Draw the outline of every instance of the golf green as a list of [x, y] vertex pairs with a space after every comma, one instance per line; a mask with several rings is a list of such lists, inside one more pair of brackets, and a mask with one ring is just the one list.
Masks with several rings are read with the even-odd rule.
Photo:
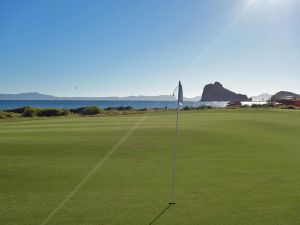
[[[4, 120], [0, 121], [0, 225], [148, 225], [167, 207], [170, 200], [171, 185], [172, 150], [175, 131], [176, 112], [162, 112], [160, 113], [147, 113], [123, 116], [89, 117], [76, 117]], [[171, 207], [152, 224], [166, 225], [295, 225], [300, 223], [300, 110], [209, 110], [180, 112], [175, 195], [177, 204]]]

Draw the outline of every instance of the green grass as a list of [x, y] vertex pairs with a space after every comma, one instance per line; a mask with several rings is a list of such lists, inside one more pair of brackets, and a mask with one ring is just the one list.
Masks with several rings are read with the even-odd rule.
[[[300, 110], [208, 110], [195, 112], [182, 112], [180, 116], [180, 132], [177, 155], [176, 198], [177, 204], [166, 212], [155, 224], [168, 225], [293, 225], [300, 224]], [[0, 225], [40, 225], [47, 217], [94, 167], [145, 114], [123, 116], [105, 117], [53, 118], [4, 120], [0, 121]], [[132, 133], [78, 191], [46, 224], [55, 225], [148, 225], [155, 216], [166, 207], [170, 197], [171, 179], [171, 157], [175, 123], [175, 112], [150, 113], [137, 127]]]

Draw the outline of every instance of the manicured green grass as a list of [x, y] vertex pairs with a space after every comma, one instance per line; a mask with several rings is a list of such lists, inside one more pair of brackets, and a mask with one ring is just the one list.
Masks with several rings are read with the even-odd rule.
[[[143, 120], [98, 169], [54, 215], [46, 224], [55, 225], [147, 225], [166, 207], [170, 197], [171, 179], [171, 158], [175, 124], [175, 112], [108, 117], [60, 118], [4, 120], [0, 122], [0, 225], [41, 225], [49, 215], [136, 124], [142, 116], [146, 116]], [[195, 112], [180, 112], [180, 131], [177, 156], [176, 197], [177, 204], [160, 217], [155, 224], [168, 225], [295, 225], [300, 223], [300, 110], [206, 110]]]

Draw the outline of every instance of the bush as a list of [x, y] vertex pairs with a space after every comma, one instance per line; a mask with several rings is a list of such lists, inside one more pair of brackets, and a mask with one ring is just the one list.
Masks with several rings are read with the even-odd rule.
[[72, 113], [77, 114], [82, 114], [82, 113], [86, 107], [79, 107], [81, 108], [72, 109], [68, 110]]
[[82, 107], [74, 109], [70, 109], [70, 113], [71, 112], [75, 114], [88, 115], [96, 115], [100, 113], [101, 113], [101, 109], [99, 107], [95, 106], [89, 106], [85, 107]]
[[46, 109], [41, 109], [37, 110], [37, 116], [41, 117], [45, 117], [60, 116], [66, 116], [70, 114], [69, 110], [65, 109], [55, 109], [50, 108]]
[[32, 117], [37, 116], [37, 114], [38, 110], [34, 108], [28, 107], [27, 106], [24, 110], [24, 112], [22, 114], [23, 117]]
[[110, 111], [114, 110], [121, 111], [127, 111], [135, 109], [129, 106], [125, 107], [124, 106], [120, 106], [118, 107], [109, 107], [104, 110]]
[[293, 105], [289, 105], [285, 107], [283, 108], [285, 109], [297, 109], [297, 107]]
[[22, 114], [23, 117], [32, 117], [36, 116], [41, 117], [45, 117], [62, 116], [66, 116], [70, 114], [69, 110], [65, 109], [55, 109], [49, 108], [43, 109], [27, 107], [23, 113]]
[[183, 107], [183, 110], [192, 110], [194, 108], [192, 107], [187, 106]]
[[99, 107], [95, 106], [90, 106], [83, 108], [83, 109], [81, 113], [83, 115], [96, 115], [101, 113], [101, 109]]
[[4, 119], [16, 117], [18, 114], [13, 113], [4, 111], [0, 111], [0, 119]]
[[211, 106], [200, 106], [196, 109], [201, 110], [213, 109], [213, 107]]
[[99, 109], [97, 106], [89, 106], [87, 107], [86, 107], [83, 109], [81, 114], [84, 115], [96, 115], [100, 113], [101, 113], [100, 107]]
[[5, 112], [11, 112], [21, 114], [23, 114], [26, 110], [27, 109], [32, 108], [30, 107], [22, 107], [18, 108], [5, 110]]

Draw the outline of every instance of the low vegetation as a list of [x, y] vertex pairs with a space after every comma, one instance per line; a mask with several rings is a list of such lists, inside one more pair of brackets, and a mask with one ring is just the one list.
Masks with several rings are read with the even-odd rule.
[[202, 110], [213, 109], [213, 107], [211, 106], [206, 106], [192, 107], [186, 106], [182, 108], [184, 109], [182, 110]]
[[10, 112], [8, 112], [0, 111], [0, 119], [4, 119], [13, 118], [18, 116], [18, 114]]
[[88, 115], [95, 115], [100, 114], [102, 110], [99, 107], [95, 106], [88, 106], [86, 107], [82, 107], [75, 109], [70, 109], [70, 113], [71, 112], [75, 114]]
[[[133, 114], [140, 113], [147, 111], [159, 112], [174, 111], [174, 109], [163, 108], [159, 108], [147, 109], [148, 108], [136, 109], [128, 106], [126, 107], [122, 106], [118, 107], [110, 107], [102, 109], [97, 106], [88, 106], [72, 109], [47, 108], [22, 107], [0, 111], [0, 119], [5, 119], [23, 117], [54, 117], [75, 115], [80, 116], [93, 116], [104, 115], [108, 116]], [[250, 106], [249, 105], [237, 106], [229, 106], [225, 108], [217, 108], [222, 110], [231, 109], [288, 109], [295, 110], [300, 108], [290, 105], [292, 106], [273, 105], [271, 104], [263, 105], [254, 104]], [[210, 110], [215, 110], [218, 109], [211, 106], [200, 106], [196, 107], [186, 106], [181, 109], [187, 111]]]
[[292, 110], [297, 109], [299, 109], [297, 107], [293, 105], [288, 105], [290, 106], [284, 106], [281, 108], [286, 109], [294, 109]]
[[32, 108], [30, 107], [26, 109], [25, 110], [22, 114], [23, 117], [32, 117], [36, 116], [41, 117], [45, 117], [62, 116], [66, 116], [70, 114], [70, 111], [66, 109], [60, 109], [50, 108], [42, 109]]
[[3, 119], [19, 117], [50, 117], [67, 116], [72, 115], [87, 116], [108, 115], [112, 115], [131, 114], [143, 112], [143, 111], [147, 111], [147, 109], [135, 109], [131, 107], [109, 107], [105, 109], [102, 109], [97, 106], [85, 106], [87, 107], [82, 107], [74, 109], [69, 109], [47, 108], [41, 108], [27, 107], [23, 107], [1, 111], [0, 112], [0, 119]]

